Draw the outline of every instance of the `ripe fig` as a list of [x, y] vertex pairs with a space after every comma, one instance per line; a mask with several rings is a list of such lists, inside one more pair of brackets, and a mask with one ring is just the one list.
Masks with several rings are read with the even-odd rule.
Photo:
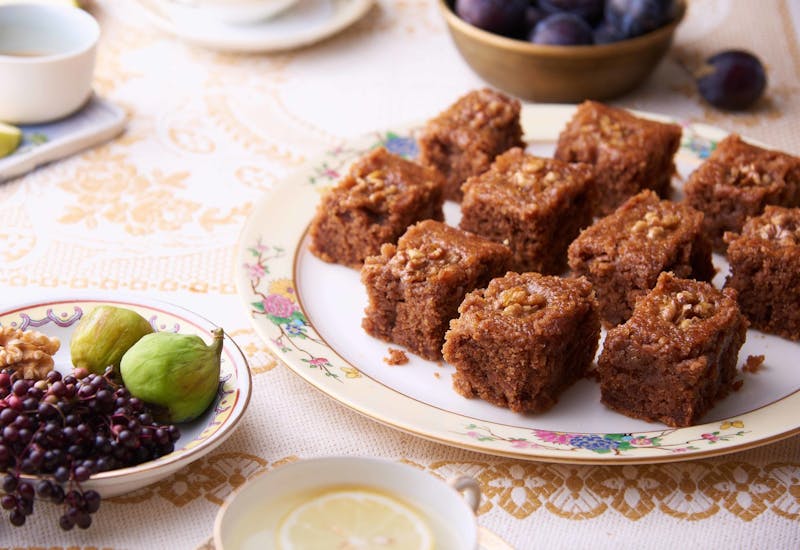
[[215, 397], [219, 383], [220, 364], [224, 333], [222, 329], [216, 329], [212, 331], [213, 341], [209, 346], [199, 336], [164, 332], [149, 334], [143, 337], [125, 353], [121, 361], [120, 370], [124, 384], [131, 394], [152, 406], [157, 420], [170, 423], [179, 423], [193, 420], [207, 409]]
[[102, 374], [107, 366], [112, 366], [118, 370], [122, 355], [142, 337], [153, 332], [153, 328], [145, 318], [132, 310], [108, 305], [103, 305], [95, 308], [81, 318], [77, 324], [70, 340], [71, 359], [75, 368], [85, 368], [91, 373]]

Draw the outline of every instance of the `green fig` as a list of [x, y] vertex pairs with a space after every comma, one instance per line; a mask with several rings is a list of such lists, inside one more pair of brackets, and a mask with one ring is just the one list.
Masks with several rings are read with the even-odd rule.
[[132, 395], [152, 406], [156, 417], [160, 421], [172, 423], [187, 422], [197, 417], [207, 409], [216, 395], [219, 381], [221, 355], [224, 335], [222, 329], [216, 329], [212, 331], [213, 341], [209, 346], [198, 335], [187, 335], [168, 332], [158, 332], [144, 336], [126, 352], [121, 361], [120, 370], [124, 385]]
[[153, 328], [145, 318], [132, 310], [108, 305], [102, 305], [95, 308], [81, 318], [75, 328], [70, 340], [71, 361], [76, 368], [82, 367], [93, 373], [103, 374], [107, 366], [113, 366], [117, 370], [123, 355], [143, 336], [153, 332]]

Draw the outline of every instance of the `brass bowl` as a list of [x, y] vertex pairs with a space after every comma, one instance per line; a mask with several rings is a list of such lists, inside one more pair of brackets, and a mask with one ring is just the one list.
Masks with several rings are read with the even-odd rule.
[[457, 48], [470, 67], [483, 79], [493, 86], [524, 99], [545, 102], [579, 102], [586, 99], [605, 100], [619, 96], [635, 88], [649, 76], [670, 47], [675, 30], [687, 11], [685, 0], [678, 0], [678, 13], [671, 23], [644, 35], [614, 43], [600, 45], [562, 46], [541, 45], [497, 35], [470, 25], [457, 16], [453, 10], [453, 0], [438, 0], [439, 6]]

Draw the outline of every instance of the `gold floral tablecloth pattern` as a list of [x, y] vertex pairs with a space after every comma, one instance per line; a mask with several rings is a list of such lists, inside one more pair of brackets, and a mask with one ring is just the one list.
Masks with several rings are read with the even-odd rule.
[[[233, 287], [234, 261], [239, 230], [259, 197], [304, 160], [351, 137], [430, 116], [466, 90], [483, 85], [457, 55], [432, 0], [383, 0], [361, 21], [339, 35], [313, 47], [280, 54], [238, 56], [195, 49], [153, 29], [134, 0], [96, 0], [88, 5], [103, 27], [95, 90], [123, 107], [131, 117], [126, 133], [117, 140], [0, 186], [0, 282], [4, 304], [38, 296], [90, 289], [158, 297], [187, 307], [225, 326], [247, 355], [254, 374], [253, 400], [241, 426], [221, 448], [162, 482], [105, 502], [89, 531], [60, 532], [55, 508], [43, 504], [25, 528], [15, 529], [0, 521], [0, 548], [195, 548], [209, 537], [216, 512], [225, 498], [248, 478], [286, 462], [328, 454], [367, 454], [401, 461], [444, 478], [462, 472], [476, 477], [485, 492], [479, 522], [519, 548], [613, 547], [617, 548], [720, 547], [796, 548], [800, 543], [800, 437], [748, 451], [701, 461], [635, 466], [582, 466], [518, 461], [487, 456], [434, 444], [382, 426], [348, 410], [312, 389], [276, 360], [254, 332]], [[800, 47], [798, 43], [799, 1], [693, 0], [670, 55], [644, 87], [616, 103], [717, 125], [800, 155]], [[727, 46], [754, 50], [768, 63], [770, 94], [751, 113], [718, 113], [699, 102], [685, 67]]]

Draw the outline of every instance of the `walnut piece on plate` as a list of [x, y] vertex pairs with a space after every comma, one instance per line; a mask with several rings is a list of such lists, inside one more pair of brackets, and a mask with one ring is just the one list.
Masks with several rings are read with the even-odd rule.
[[2, 326], [0, 330], [0, 369], [6, 370], [12, 369], [26, 379], [44, 379], [54, 367], [53, 355], [60, 349], [60, 340], [55, 337], [50, 337], [40, 332], [33, 330], [24, 330]]

